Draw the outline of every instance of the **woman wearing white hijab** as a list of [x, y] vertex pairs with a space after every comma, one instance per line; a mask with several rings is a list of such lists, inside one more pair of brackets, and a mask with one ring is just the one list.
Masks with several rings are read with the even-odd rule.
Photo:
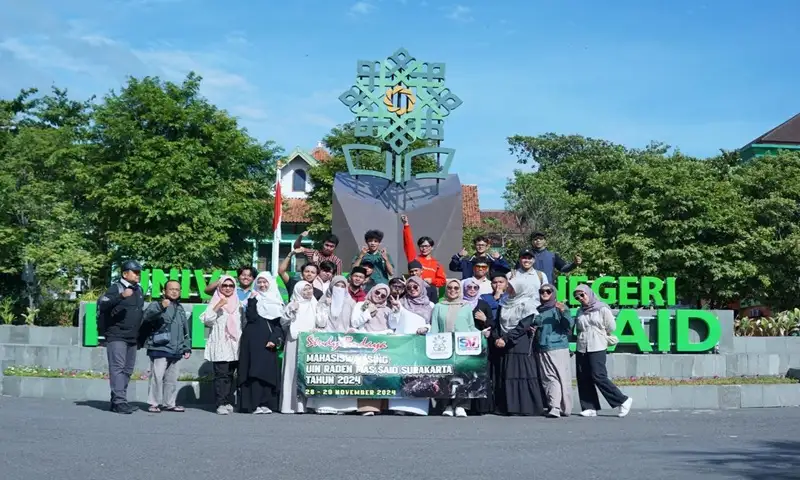
[[[325, 294], [317, 305], [316, 325], [317, 329], [333, 333], [345, 333], [353, 330], [350, 326], [350, 318], [352, 310], [356, 303], [347, 292], [347, 279], [343, 276], [334, 276], [331, 281]], [[357, 407], [357, 400], [352, 398], [316, 397], [308, 399], [307, 407], [314, 409], [317, 414], [341, 414], [356, 411]]]
[[542, 388], [539, 378], [537, 359], [534, 350], [534, 331], [530, 330], [515, 341], [508, 338], [508, 333], [515, 328], [520, 321], [529, 316], [537, 314], [540, 303], [536, 282], [532, 282], [524, 276], [514, 276], [509, 282], [506, 291], [508, 296], [500, 302], [498, 310], [498, 321], [492, 327], [491, 338], [498, 350], [498, 372], [497, 381], [494, 386], [497, 413], [503, 415], [541, 415], [543, 411]]
[[[351, 315], [351, 327], [358, 329], [358, 333], [385, 334], [394, 333], [387, 323], [392, 310], [388, 303], [388, 299], [390, 295], [390, 288], [385, 284], [378, 284], [369, 290], [364, 301], [356, 304]], [[358, 399], [358, 412], [365, 416], [373, 416], [385, 410], [389, 403], [382, 399]]]
[[300, 333], [312, 331], [315, 327], [317, 302], [312, 284], [305, 281], [298, 281], [294, 287], [290, 302], [284, 309], [281, 323], [286, 334], [283, 369], [283, 378], [281, 392], [281, 413], [305, 413], [304, 396], [298, 391], [297, 380], [297, 340]]
[[[426, 284], [422, 278], [417, 276], [412, 276], [406, 282], [404, 295], [400, 300], [390, 295], [389, 303], [392, 308], [392, 312], [389, 317], [389, 327], [394, 329], [396, 334], [405, 335], [425, 335], [429, 329], [434, 305], [427, 297]], [[428, 415], [430, 402], [429, 398], [400, 398], [389, 400], [389, 409], [401, 415], [409, 414], [416, 415]]]
[[217, 288], [201, 318], [205, 326], [211, 328], [204, 352], [204, 359], [212, 363], [213, 373], [213, 381], [217, 407], [216, 414], [227, 415], [233, 412], [234, 394], [236, 389], [233, 380], [234, 374], [238, 366], [239, 348], [239, 341], [241, 334], [242, 307], [236, 293], [236, 282], [231, 276], [223, 275], [219, 280]]
[[274, 279], [268, 272], [260, 272], [255, 280], [255, 288], [250, 296], [246, 310], [246, 323], [240, 340], [239, 371], [239, 383], [241, 391], [241, 411], [257, 414], [269, 414], [278, 408], [278, 393], [280, 385], [280, 373], [277, 350], [283, 345], [284, 337], [280, 322], [283, 312], [284, 304]]

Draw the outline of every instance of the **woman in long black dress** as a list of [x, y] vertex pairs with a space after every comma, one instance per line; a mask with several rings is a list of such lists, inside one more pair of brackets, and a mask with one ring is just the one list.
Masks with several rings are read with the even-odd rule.
[[269, 414], [278, 408], [280, 377], [278, 350], [283, 344], [284, 336], [280, 321], [284, 305], [273, 277], [267, 272], [262, 272], [255, 278], [256, 290], [251, 294], [246, 311], [246, 323], [241, 338], [239, 358], [239, 377], [241, 392], [241, 411], [257, 414]]
[[[473, 314], [476, 328], [480, 329], [486, 336], [490, 336], [491, 330], [496, 323], [500, 302], [506, 298], [505, 292], [508, 282], [506, 275], [507, 271], [494, 271], [491, 275], [493, 293], [481, 295]], [[495, 384], [501, 383], [497, 373], [499, 365], [499, 350], [494, 344], [494, 339], [488, 342], [487, 374], [489, 379], [486, 398], [480, 398], [472, 400], [471, 412], [478, 414], [489, 414], [495, 412]]]
[[544, 409], [541, 384], [539, 378], [537, 359], [533, 347], [533, 331], [529, 331], [515, 342], [504, 337], [524, 318], [537, 313], [537, 308], [540, 303], [535, 283], [527, 280], [524, 276], [518, 276], [508, 281], [507, 298], [500, 302], [497, 318], [490, 335], [498, 349], [498, 376], [495, 391], [496, 413], [504, 415], [541, 415]]

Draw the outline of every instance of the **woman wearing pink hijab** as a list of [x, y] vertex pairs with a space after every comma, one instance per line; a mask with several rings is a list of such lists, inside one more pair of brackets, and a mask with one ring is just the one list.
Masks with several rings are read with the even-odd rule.
[[211, 332], [207, 340], [204, 356], [205, 360], [212, 362], [213, 370], [213, 381], [217, 407], [216, 414], [227, 415], [233, 412], [234, 393], [236, 388], [233, 377], [238, 365], [239, 341], [242, 330], [242, 318], [240, 301], [236, 293], [236, 283], [232, 277], [225, 275], [220, 278], [218, 286], [201, 318], [205, 325], [211, 328]]

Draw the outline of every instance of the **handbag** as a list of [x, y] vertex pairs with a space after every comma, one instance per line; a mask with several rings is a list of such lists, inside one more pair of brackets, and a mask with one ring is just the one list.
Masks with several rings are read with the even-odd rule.
[[171, 339], [171, 335], [169, 330], [163, 330], [154, 334], [152, 338], [152, 342], [153, 346], [164, 346], [168, 345]]

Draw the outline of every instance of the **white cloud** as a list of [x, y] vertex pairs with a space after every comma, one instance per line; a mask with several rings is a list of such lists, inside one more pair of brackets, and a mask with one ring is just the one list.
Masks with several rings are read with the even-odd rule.
[[227, 43], [232, 45], [239, 46], [252, 46], [252, 43], [249, 41], [244, 33], [240, 31], [236, 31], [228, 34], [225, 39]]
[[5, 50], [18, 59], [40, 69], [58, 69], [78, 73], [101, 74], [107, 69], [103, 66], [72, 55], [51, 43], [44, 37], [35, 42], [25, 42], [18, 38], [8, 38], [0, 43], [0, 50]]
[[352, 15], [364, 15], [368, 14], [375, 9], [374, 5], [364, 1], [360, 1], [350, 6], [349, 13]]
[[178, 49], [151, 49], [149, 50], [133, 50], [134, 54], [146, 65], [158, 69], [167, 80], [180, 81], [184, 79], [188, 73], [193, 71], [203, 77], [203, 87], [215, 93], [230, 89], [236, 89], [242, 91], [254, 91], [254, 86], [242, 75], [225, 70], [215, 65], [220, 60], [213, 54], [197, 52], [191, 52]]
[[456, 5], [447, 15], [447, 17], [453, 20], [463, 22], [469, 22], [473, 20], [471, 13], [472, 9], [469, 7], [461, 5]]
[[262, 108], [245, 105], [236, 105], [228, 110], [231, 114], [244, 120], [262, 121], [269, 118], [268, 112]]

